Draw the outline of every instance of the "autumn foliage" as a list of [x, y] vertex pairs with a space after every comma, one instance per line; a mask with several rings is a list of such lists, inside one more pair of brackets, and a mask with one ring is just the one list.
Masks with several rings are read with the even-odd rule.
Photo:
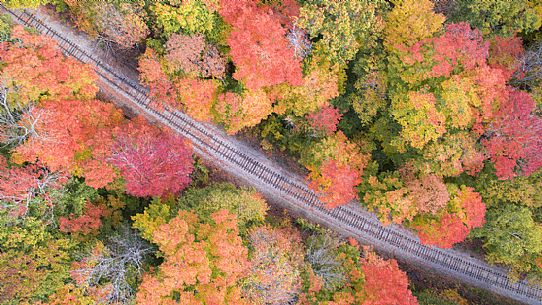
[[453, 213], [448, 211], [444, 211], [436, 218], [428, 220], [423, 220], [421, 224], [413, 226], [418, 232], [421, 241], [426, 244], [435, 245], [444, 248], [450, 248], [455, 244], [463, 241], [472, 229], [480, 227], [485, 223], [485, 218], [486, 208], [480, 195], [473, 188], [467, 187], [463, 187], [457, 191], [449, 204], [458, 212]]
[[534, 172], [542, 166], [542, 157], [540, 153], [542, 149], [542, 119], [538, 116], [532, 113], [535, 108], [535, 103], [529, 94], [525, 92], [512, 89], [509, 93], [509, 97], [501, 106], [491, 126], [487, 132], [488, 137], [482, 142], [491, 156], [491, 160], [495, 163], [496, 175], [501, 179], [509, 179], [519, 174], [528, 175]]
[[255, 249], [250, 261], [250, 277], [247, 278], [247, 286], [245, 293], [252, 304], [266, 304], [275, 305], [284, 304], [292, 301], [299, 291], [301, 287], [300, 268], [303, 262], [303, 254], [298, 246], [301, 242], [301, 238], [299, 234], [296, 230], [289, 228], [273, 228], [265, 226], [252, 230], [249, 237], [250, 245]]
[[138, 69], [140, 73], [140, 78], [142, 82], [149, 86], [149, 97], [154, 100], [154, 104], [158, 104], [160, 108], [168, 106], [174, 109], [180, 108], [180, 104], [175, 87], [173, 83], [163, 69], [156, 52], [149, 48], [139, 59], [139, 64]]
[[88, 176], [86, 183], [92, 187], [101, 188], [114, 180], [116, 174], [110, 165], [106, 163], [104, 159], [109, 153], [113, 140], [113, 134], [123, 119], [121, 112], [112, 105], [95, 100], [83, 101], [75, 100], [55, 101], [49, 100], [41, 103], [40, 107], [33, 108], [34, 116], [40, 116], [36, 129], [37, 133], [21, 146], [17, 147], [16, 152], [22, 160], [32, 162], [37, 159], [53, 171], [65, 171], [80, 176]]
[[66, 176], [58, 173], [52, 173], [46, 168], [42, 167], [39, 163], [31, 164], [21, 167], [15, 165], [9, 166], [5, 157], [0, 156], [0, 199], [2, 203], [0, 210], [7, 210], [9, 214], [16, 217], [21, 216], [27, 213], [32, 199], [38, 196], [42, 196], [45, 200], [46, 204], [53, 205], [47, 191], [60, 188], [66, 180]]
[[190, 183], [189, 175], [193, 168], [192, 152], [189, 142], [169, 131], [162, 131], [157, 127], [149, 124], [142, 117], [126, 123], [116, 137], [112, 149], [110, 161], [120, 172], [126, 183], [126, 192], [135, 196], [143, 197], [150, 196], [161, 196], [178, 193]]
[[468, 23], [459, 23], [457, 24], [451, 24], [447, 25], [445, 34], [439, 37], [434, 38], [432, 42], [435, 53], [432, 58], [436, 65], [434, 65], [431, 72], [431, 76], [435, 77], [444, 76], [449, 76], [454, 66], [461, 64], [464, 70], [471, 70], [478, 66], [485, 66], [489, 50], [489, 42], [484, 42], [481, 34], [478, 30], [472, 29]]
[[408, 288], [408, 279], [406, 273], [400, 270], [396, 260], [384, 260], [380, 258], [375, 254], [371, 252], [367, 252], [362, 264], [362, 269], [365, 276], [365, 292], [368, 298], [361, 304], [366, 305], [386, 305], [390, 304], [405, 305], [417, 305], [418, 303], [416, 299]]
[[319, 193], [319, 199], [326, 204], [326, 207], [333, 208], [346, 203], [351, 200], [357, 197], [357, 192], [355, 187], [362, 181], [359, 172], [347, 165], [338, 164], [338, 162], [334, 160], [325, 160], [320, 168], [320, 175], [314, 175], [308, 186]]
[[193, 213], [183, 211], [166, 224], [160, 225], [153, 234], [152, 241], [158, 245], [165, 258], [156, 275], [149, 273], [145, 275], [137, 293], [136, 300], [138, 304], [173, 304], [172, 295], [176, 295], [188, 304], [248, 304], [241, 298], [240, 289], [236, 286], [237, 281], [243, 277], [249, 265], [247, 259], [248, 251], [243, 245], [238, 233], [235, 216], [223, 210], [213, 214], [209, 223], [200, 223], [197, 217]]
[[90, 99], [94, 97], [98, 89], [95, 83], [97, 76], [90, 66], [80, 63], [76, 59], [64, 56], [57, 47], [55, 42], [52, 38], [31, 34], [21, 26], [15, 26], [12, 30], [11, 38], [20, 42], [4, 41], [0, 43], [0, 63], [2, 61], [0, 83], [9, 89], [9, 99], [14, 99], [24, 105], [33, 102], [49, 100]]
[[213, 118], [212, 111], [217, 95], [217, 89], [218, 85], [216, 81], [209, 79], [187, 78], [177, 79], [175, 85], [179, 98], [182, 105], [182, 109], [189, 115], [197, 120], [204, 121], [211, 121]]
[[343, 133], [339, 131], [335, 134], [324, 139], [319, 143], [314, 146], [303, 156], [301, 161], [310, 171], [308, 178], [310, 182], [309, 186], [319, 194], [319, 198], [326, 206], [332, 208], [346, 203], [358, 197], [355, 188], [361, 181], [361, 176], [365, 167], [369, 161], [369, 156], [363, 152], [361, 147], [358, 144], [350, 142]]
[[224, 76], [226, 61], [221, 55], [216, 47], [205, 42], [205, 38], [201, 35], [190, 36], [179, 34], [173, 34], [166, 44], [167, 52], [166, 58], [171, 69], [181, 69], [188, 74], [195, 74], [196, 76], [220, 78]]
[[87, 234], [98, 231], [102, 224], [101, 218], [104, 213], [104, 209], [102, 206], [93, 204], [91, 203], [87, 203], [84, 208], [84, 212], [83, 215], [77, 216], [71, 214], [67, 217], [59, 217], [59, 225], [60, 231], [65, 232], [71, 232], [69, 233], [79, 232], [83, 234]]
[[302, 76], [299, 58], [296, 58], [293, 49], [289, 48], [288, 40], [286, 38], [286, 30], [282, 27], [279, 19], [270, 10], [263, 7], [258, 7], [255, 1], [223, 2], [219, 12], [232, 27], [232, 31], [228, 39], [228, 44], [231, 49], [230, 54], [237, 69], [233, 76], [244, 83], [251, 90], [257, 90], [263, 87], [270, 86], [286, 82], [292, 85], [300, 85]]
[[327, 106], [322, 108], [318, 111], [310, 114], [306, 116], [309, 121], [310, 125], [317, 131], [323, 132], [327, 135], [330, 135], [337, 130], [337, 126], [342, 116], [339, 112], [339, 110], [332, 107]]
[[221, 121], [225, 124], [226, 130], [229, 134], [233, 134], [246, 127], [254, 126], [267, 117], [271, 113], [272, 107], [272, 102], [263, 90], [256, 91], [247, 91], [243, 96], [232, 92], [227, 92], [219, 95], [215, 108], [220, 114], [219, 116]]

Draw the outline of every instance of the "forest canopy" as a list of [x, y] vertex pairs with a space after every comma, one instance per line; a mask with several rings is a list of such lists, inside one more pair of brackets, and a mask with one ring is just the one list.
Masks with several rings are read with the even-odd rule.
[[[510, 268], [512, 278], [542, 279], [542, 2], [533, 0], [458, 0], [452, 1], [400, 0], [2, 0], [8, 8], [35, 8], [87, 34], [105, 53], [136, 64], [140, 82], [148, 88], [156, 111], [181, 111], [201, 122], [221, 126], [228, 134], [251, 143], [289, 166], [290, 171], [303, 175], [324, 206], [330, 209], [353, 202], [376, 214], [382, 225], [399, 224], [415, 233], [423, 244], [445, 248], [456, 247], [483, 254], [488, 262]], [[234, 186], [216, 178], [193, 152], [192, 143], [175, 132], [138, 116], [131, 117], [98, 94], [99, 79], [93, 68], [63, 55], [53, 40], [0, 17], [0, 220], [6, 229], [0, 233], [0, 275], [15, 284], [0, 287], [0, 303], [39, 302], [57, 304], [70, 298], [84, 304], [96, 303], [174, 304], [186, 299], [189, 304], [418, 304], [408, 289], [407, 277], [394, 260], [384, 260], [353, 242], [348, 243], [327, 231], [272, 215], [273, 207], [255, 190]], [[437, 297], [426, 292], [419, 300]], [[57, 256], [42, 250], [53, 249]]]

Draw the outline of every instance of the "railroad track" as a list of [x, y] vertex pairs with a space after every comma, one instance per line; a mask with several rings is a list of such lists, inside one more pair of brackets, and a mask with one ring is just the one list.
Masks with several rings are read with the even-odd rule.
[[506, 270], [489, 265], [482, 261], [471, 258], [457, 251], [424, 246], [409, 232], [396, 226], [382, 226], [375, 217], [359, 207], [359, 203], [354, 202], [331, 210], [325, 208], [313, 191], [309, 190], [303, 180], [289, 174], [268, 162], [264, 162], [248, 149], [239, 149], [235, 141], [222, 133], [192, 119], [185, 114], [172, 109], [157, 111], [153, 104], [158, 102], [148, 98], [148, 89], [118, 73], [94, 54], [92, 54], [66, 38], [30, 11], [8, 10], [0, 5], [0, 9], [10, 14], [17, 23], [33, 28], [57, 41], [63, 52], [93, 66], [102, 81], [127, 97], [145, 113], [190, 139], [193, 143], [196, 152], [205, 156], [217, 159], [226, 170], [236, 169], [243, 173], [245, 180], [255, 181], [259, 185], [264, 185], [274, 190], [273, 194], [286, 200], [291, 207], [306, 212], [310, 217], [335, 227], [340, 231], [351, 235], [363, 241], [374, 245], [379, 250], [393, 255], [400, 259], [431, 268], [462, 281], [527, 304], [542, 304], [542, 290], [540, 286], [533, 286], [524, 281], [512, 283], [508, 278]]

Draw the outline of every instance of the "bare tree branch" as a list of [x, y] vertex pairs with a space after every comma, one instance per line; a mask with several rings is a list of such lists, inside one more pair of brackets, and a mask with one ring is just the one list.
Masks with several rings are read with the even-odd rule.
[[152, 246], [139, 237], [137, 233], [127, 227], [122, 227], [118, 234], [111, 237], [108, 241], [103, 252], [95, 254], [86, 259], [86, 267], [75, 271], [79, 275], [86, 279], [86, 284], [90, 286], [99, 286], [107, 282], [112, 286], [105, 301], [109, 303], [120, 303], [125, 304], [132, 300], [136, 292], [130, 284], [130, 276], [134, 271], [137, 276], [142, 275], [146, 256], [154, 250]]

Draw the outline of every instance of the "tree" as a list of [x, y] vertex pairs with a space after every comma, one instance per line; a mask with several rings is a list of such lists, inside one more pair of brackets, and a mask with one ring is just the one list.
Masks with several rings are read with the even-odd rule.
[[179, 109], [181, 106], [175, 86], [164, 71], [157, 55], [151, 48], [147, 48], [146, 52], [139, 58], [139, 65], [138, 69], [140, 73], [140, 78], [143, 83], [149, 86], [149, 97], [153, 98], [156, 102], [151, 104], [155, 107], [159, 107], [159, 109], [163, 109], [163, 107], [167, 106], [173, 109]]
[[113, 4], [105, 2], [95, 2], [96, 7], [95, 24], [99, 32], [107, 39], [111, 40], [124, 48], [132, 48], [146, 38], [150, 32], [145, 22], [143, 6], [137, 7], [135, 3], [121, 3], [118, 8]]
[[355, 187], [362, 182], [359, 172], [347, 165], [340, 164], [336, 161], [332, 159], [323, 162], [318, 172], [311, 172], [309, 175], [310, 180], [309, 187], [317, 192], [320, 201], [321, 201], [325, 204], [327, 208], [333, 208], [345, 204], [354, 199], [357, 198], [357, 192]]
[[97, 1], [87, 0], [81, 0], [79, 1], [63, 1], [60, 9], [66, 6], [78, 28], [95, 38], [106, 47], [111, 47], [111, 43], [117, 43], [120, 47], [130, 49], [142, 41], [148, 36], [150, 32], [145, 22], [146, 14], [142, 5], [136, 1], [119, 1], [115, 2], [104, 0]]
[[[445, 34], [415, 42], [409, 47], [400, 52], [392, 53], [388, 68], [393, 89], [398, 85], [398, 80], [405, 84], [398, 87], [401, 93], [405, 91], [405, 85], [418, 91], [423, 81], [430, 79], [433, 80], [426, 85], [430, 88], [439, 83], [439, 79], [434, 79], [444, 77], [449, 78], [453, 74], [475, 70], [486, 77], [491, 76], [488, 81], [493, 85], [495, 80], [502, 76], [488, 69], [486, 61], [488, 55], [489, 43], [484, 41], [480, 31], [471, 29], [468, 23], [450, 24], [446, 25]], [[503, 87], [506, 80], [503, 76]]]
[[469, 234], [472, 229], [480, 227], [484, 225], [485, 221], [486, 208], [479, 194], [469, 187], [461, 186], [461, 188], [454, 191], [453, 197], [449, 204], [452, 209], [445, 210], [436, 217], [430, 217], [422, 216], [415, 219], [413, 227], [417, 230], [420, 239], [424, 244], [435, 245], [442, 248], [450, 248], [455, 244], [463, 241]]
[[364, 287], [367, 298], [362, 304], [365, 305], [385, 305], [389, 304], [408, 305], [417, 305], [418, 303], [416, 299], [408, 288], [408, 278], [405, 272], [400, 270], [396, 260], [384, 260], [380, 258], [372, 252], [367, 252], [362, 262], [362, 269], [365, 276], [365, 282]]
[[406, 221], [411, 221], [418, 214], [416, 208], [414, 201], [401, 178], [397, 172], [382, 173], [379, 177], [371, 176], [367, 179], [362, 187], [363, 200], [361, 202], [371, 211], [377, 214], [380, 221], [384, 224], [396, 223], [400, 224]]
[[460, 0], [455, 2], [455, 6], [450, 16], [452, 21], [467, 21], [477, 28], [480, 28], [484, 35], [495, 35], [510, 36], [517, 32], [521, 32], [527, 34], [537, 30], [541, 26], [540, 7], [540, 3], [526, 0], [515, 1], [497, 0]]
[[160, 266], [157, 274], [148, 273], [143, 276], [143, 280], [136, 295], [136, 303], [141, 304], [170, 304], [174, 302], [172, 296], [190, 304], [249, 304], [241, 298], [237, 281], [244, 277], [249, 266], [247, 258], [248, 252], [238, 235], [237, 222], [234, 216], [224, 209], [213, 214], [209, 223], [200, 223], [197, 216], [190, 212], [182, 211], [168, 223], [160, 225], [153, 234], [152, 241], [157, 244], [165, 259]]
[[386, 16], [386, 23], [384, 31], [384, 35], [385, 45], [392, 50], [403, 50], [417, 42], [421, 41], [428, 38], [432, 38], [434, 34], [440, 30], [445, 19], [444, 15], [434, 13], [434, 5], [432, 1], [428, 0], [394, 0], [394, 7]]
[[1, 210], [7, 210], [10, 216], [19, 217], [27, 214], [34, 199], [38, 196], [42, 196], [45, 200], [46, 205], [53, 205], [47, 193], [51, 190], [60, 188], [67, 178], [59, 173], [53, 173], [42, 167], [38, 164], [30, 164], [24, 167], [8, 166], [6, 158], [0, 155], [0, 192]]
[[445, 120], [444, 116], [436, 107], [436, 97], [431, 93], [415, 92], [411, 91], [404, 97], [402, 96], [392, 100], [392, 107], [391, 114], [401, 126], [401, 136], [402, 140], [408, 143], [415, 148], [422, 149], [427, 144], [440, 138], [446, 131], [444, 124]]
[[176, 80], [174, 84], [183, 107], [182, 107], [185, 112], [192, 117], [198, 120], [205, 121], [210, 121], [213, 117], [212, 110], [217, 98], [217, 89], [218, 85], [216, 81], [210, 79], [188, 78], [181, 78]]
[[96, 303], [96, 299], [92, 297], [85, 294], [85, 289], [77, 287], [74, 284], [70, 283], [66, 284], [55, 291], [55, 293], [49, 296], [46, 303], [38, 302], [35, 304], [42, 305], [92, 305]]
[[511, 90], [508, 100], [501, 104], [499, 111], [492, 123], [490, 129], [486, 132], [487, 136], [482, 142], [491, 156], [491, 160], [495, 163], [496, 175], [501, 179], [509, 179], [519, 174], [528, 175], [532, 173], [542, 166], [542, 158], [539, 153], [542, 148], [542, 119], [531, 113], [535, 108], [535, 103], [527, 92], [516, 90]]
[[41, 112], [40, 119], [35, 128], [36, 132], [23, 144], [17, 147], [15, 151], [21, 161], [33, 162], [38, 160], [52, 171], [60, 171], [69, 172], [77, 176], [87, 177], [86, 181], [87, 185], [97, 188], [102, 187], [113, 181], [116, 175], [112, 167], [102, 160], [109, 154], [113, 139], [113, 134], [123, 118], [122, 113], [111, 104], [107, 104], [96, 100], [83, 101], [73, 100], [57, 101], [50, 100], [41, 103], [40, 107], [34, 109]]
[[[169, 58], [169, 63], [165, 64], [152, 49], [148, 48], [144, 55], [139, 58], [139, 65], [140, 77], [143, 83], [147, 84], [150, 88], [150, 96], [155, 101], [151, 105], [159, 110], [162, 110], [167, 107], [173, 110], [182, 110], [196, 119], [204, 121], [208, 121], [213, 118], [211, 110], [215, 103], [218, 93], [218, 82], [211, 79], [204, 79], [187, 76], [180, 76], [175, 74], [176, 65], [176, 61]], [[192, 68], [195, 68], [204, 63], [194, 63]], [[192, 61], [186, 59], [187, 63]], [[205, 69], [210, 67], [201, 67]]]
[[84, 208], [85, 209], [84, 214], [80, 216], [76, 216], [71, 214], [67, 217], [59, 217], [59, 227], [60, 231], [72, 233], [79, 232], [83, 234], [97, 233], [102, 225], [101, 217], [102, 217], [104, 213], [104, 209], [102, 206], [93, 204], [88, 201]]
[[241, 234], [246, 234], [249, 228], [255, 225], [259, 225], [264, 223], [268, 207], [262, 196], [253, 189], [237, 188], [233, 185], [225, 183], [221, 184], [216, 184], [200, 189], [193, 188], [185, 191], [178, 201], [178, 206], [182, 209], [190, 210], [197, 215], [201, 220], [205, 221], [209, 220], [211, 215], [220, 210], [227, 210], [231, 213], [236, 216], [239, 230]]
[[542, 79], [542, 62], [541, 58], [542, 50], [542, 45], [541, 41], [537, 41], [530, 46], [518, 60], [519, 62], [519, 67], [517, 71], [513, 74], [512, 83], [516, 86], [524, 86], [534, 91], [538, 88], [540, 83]]
[[496, 207], [513, 204], [521, 206], [525, 206], [531, 208], [537, 208], [542, 206], [542, 181], [541, 177], [542, 171], [538, 169], [538, 171], [528, 176], [519, 176], [509, 180], [498, 180], [494, 175], [486, 173], [479, 178], [477, 182], [476, 188], [482, 195], [484, 202], [490, 207]]
[[282, 84], [272, 87], [270, 91], [270, 97], [278, 102], [274, 107], [273, 112], [280, 114], [292, 112], [298, 116], [302, 116], [308, 113], [317, 111], [321, 108], [329, 104], [329, 100], [339, 96], [339, 92], [341, 72], [340, 66], [336, 64], [333, 65], [329, 62], [320, 58], [313, 57], [308, 66], [301, 85], [299, 86], [293, 86], [286, 84]]
[[485, 221], [486, 208], [482, 200], [481, 196], [470, 187], [450, 185], [448, 187], [451, 199], [447, 202], [447, 206], [438, 213], [428, 214], [421, 214], [415, 218], [412, 225], [417, 231], [421, 241], [426, 244], [435, 245], [444, 248], [450, 248], [455, 244], [463, 241], [469, 234], [472, 229], [478, 228], [484, 225]]
[[77, 242], [57, 231], [49, 230], [46, 222], [29, 216], [24, 220], [14, 220], [10, 217], [6, 217], [5, 213], [0, 213], [0, 224], [3, 228], [0, 233], [0, 276], [2, 280], [0, 287], [0, 303], [4, 304], [21, 303], [33, 303], [38, 300], [43, 300], [66, 283], [70, 279], [69, 272], [71, 258], [79, 246]]
[[49, 196], [54, 204], [54, 215], [60, 217], [67, 217], [71, 214], [77, 217], [83, 215], [85, 207], [89, 202], [96, 203], [100, 201], [99, 191], [85, 184], [84, 180], [72, 176], [63, 185], [61, 189], [51, 191]]
[[226, 130], [229, 134], [234, 134], [246, 127], [251, 127], [256, 125], [268, 116], [272, 110], [272, 102], [264, 91], [260, 90], [256, 91], [246, 91], [241, 95], [231, 92], [227, 92], [219, 95], [215, 109], [218, 113], [219, 121], [225, 124]]
[[484, 42], [481, 33], [477, 30], [473, 30], [468, 23], [463, 23], [453, 24], [447, 24], [444, 35], [434, 38], [432, 42], [435, 53], [432, 58], [436, 63], [431, 72], [431, 76], [435, 77], [444, 76], [449, 76], [454, 66], [461, 64], [464, 70], [471, 70], [478, 66], [485, 66], [489, 48], [489, 42]]
[[403, 173], [407, 188], [415, 205], [417, 213], [426, 213], [437, 214], [446, 206], [450, 198], [449, 194], [444, 183], [443, 179], [435, 175], [423, 175], [417, 179], [413, 173], [407, 171], [407, 173], [403, 172]]
[[483, 247], [486, 252], [486, 256], [489, 262], [503, 264], [509, 266], [516, 272], [527, 272], [532, 270], [536, 270], [535, 260], [542, 252], [542, 229], [539, 224], [534, 221], [532, 213], [526, 208], [511, 204], [489, 209], [486, 217], [487, 221], [486, 225], [474, 235], [483, 238]]
[[[266, 87], [282, 83], [287, 83], [293, 85], [300, 85], [302, 81], [302, 73], [300, 63], [300, 59], [295, 56], [293, 49], [289, 47], [289, 43], [286, 37], [286, 30], [280, 25], [280, 20], [273, 15], [269, 9], [261, 8], [254, 5], [229, 3], [232, 7], [238, 5], [239, 14], [234, 18], [225, 17], [233, 28], [227, 41], [231, 49], [229, 54], [237, 68], [233, 76], [238, 80], [242, 81], [247, 88], [253, 91]], [[226, 14], [222, 10], [220, 14]]]
[[303, 152], [300, 161], [310, 172], [307, 178], [311, 180], [310, 187], [318, 193], [321, 201], [331, 208], [347, 203], [357, 197], [354, 187], [358, 185], [361, 181], [361, 176], [369, 161], [370, 156], [364, 151], [364, 147], [355, 143], [350, 142], [344, 134], [340, 131], [333, 135], [323, 139]]
[[364, 274], [362, 270], [362, 261], [360, 257], [360, 253], [359, 244], [352, 239], [348, 242], [335, 240], [334, 237], [330, 236], [330, 232], [321, 232], [317, 235], [313, 235], [306, 240], [306, 260], [309, 264], [303, 275], [303, 292], [299, 297], [298, 305], [342, 304], [349, 305], [362, 304], [366, 297], [364, 284], [365, 284]]
[[488, 61], [489, 67], [500, 69], [505, 71], [505, 77], [509, 79], [516, 73], [521, 66], [521, 62], [520, 60], [524, 54], [523, 42], [521, 38], [515, 36], [507, 38], [496, 36], [491, 40], [490, 45]]
[[459, 294], [457, 290], [453, 289], [438, 290], [434, 289], [426, 289], [420, 292], [416, 292], [416, 296], [418, 300], [419, 304], [426, 305], [461, 305], [468, 304], [468, 300], [463, 297]]
[[168, 131], [162, 131], [158, 127], [151, 125], [142, 118], [139, 117], [126, 123], [117, 135], [109, 162], [119, 169], [121, 174], [125, 181], [127, 193], [138, 197], [155, 196], [164, 196], [170, 194], [176, 194], [185, 188], [190, 182], [189, 175], [193, 169], [192, 149], [185, 139]]
[[413, 160], [414, 167], [424, 174], [432, 174], [445, 177], [454, 177], [459, 175], [464, 172], [472, 176], [476, 176], [484, 167], [484, 160], [487, 158], [480, 144], [478, 142], [478, 136], [468, 132], [457, 132], [455, 133], [447, 133], [440, 139], [429, 144], [423, 149], [422, 154], [423, 158], [417, 160]]
[[417, 232], [420, 239], [423, 244], [434, 245], [443, 248], [450, 248], [455, 244], [464, 241], [469, 234], [469, 230], [459, 215], [446, 212], [445, 213], [436, 218], [424, 219], [419, 224], [415, 224], [412, 226]]
[[182, 32], [189, 35], [193, 34], [202, 33], [212, 41], [219, 42], [223, 39], [222, 34], [224, 27], [219, 17], [215, 12], [216, 6], [216, 1], [199, 0], [180, 2], [176, 0], [166, 0], [153, 3], [149, 7], [152, 16], [156, 18], [152, 23], [155, 24], [157, 32], [161, 33], [163, 36], [168, 37], [172, 34]]
[[314, 52], [323, 58], [327, 58], [333, 63], [344, 64], [354, 58], [355, 54], [360, 50], [366, 50], [376, 45], [376, 40], [378, 33], [383, 29], [383, 22], [377, 15], [383, 4], [383, 2], [376, 0], [337, 1], [327, 0], [310, 0], [304, 2], [300, 10], [299, 20], [296, 21], [296, 25], [306, 30], [310, 37], [317, 40], [314, 44]]
[[10, 8], [35, 8], [41, 5], [44, 5], [50, 2], [50, 0], [5, 0], [3, 1], [6, 6]]
[[339, 110], [332, 107], [328, 106], [322, 108], [318, 111], [310, 114], [306, 116], [312, 128], [313, 128], [318, 132], [322, 132], [328, 136], [337, 131], [337, 126], [342, 116], [339, 112]]
[[312, 271], [316, 277], [318, 277], [322, 284], [320, 289], [312, 289], [315, 290], [327, 289], [332, 291], [336, 290], [347, 283], [349, 279], [343, 267], [343, 260], [340, 256], [340, 244], [337, 237], [333, 235], [331, 231], [325, 231], [319, 234], [315, 234], [308, 237], [305, 242], [305, 260], [310, 264]]
[[173, 34], [167, 42], [166, 46], [167, 54], [165, 57], [168, 61], [168, 66], [174, 70], [180, 69], [189, 74], [194, 74], [203, 77], [208, 77], [221, 78], [225, 75], [226, 62], [216, 47], [205, 42], [205, 37], [200, 34], [190, 36], [179, 34]]
[[46, 100], [54, 100], [79, 99], [86, 100], [94, 98], [98, 90], [96, 84], [97, 76], [90, 66], [79, 62], [73, 58], [64, 56], [57, 47], [57, 43], [51, 38], [35, 35], [28, 32], [21, 26], [14, 26], [11, 35], [12, 40], [0, 42], [0, 62], [2, 63], [0, 81], [3, 87], [8, 88], [8, 105], [14, 105], [16, 101], [24, 107], [31, 102], [38, 102]]
[[142, 275], [146, 256], [151, 252], [152, 248], [136, 234], [123, 226], [120, 231], [116, 233], [108, 239], [105, 245], [100, 241], [96, 242], [89, 256], [86, 257], [79, 261], [72, 264], [71, 276], [77, 283], [79, 287], [85, 287], [89, 290], [96, 290], [101, 289], [107, 291], [103, 299], [96, 300], [96, 302], [118, 303], [126, 303], [132, 301], [136, 292], [134, 284]]
[[157, 197], [154, 197], [149, 205], [145, 207], [144, 212], [135, 215], [131, 217], [134, 222], [133, 227], [139, 230], [141, 237], [147, 240], [151, 241], [153, 237], [153, 233], [162, 225], [167, 223], [177, 215], [176, 211], [173, 207], [174, 203], [171, 197], [164, 200]]
[[245, 293], [252, 304], [268, 304], [272, 305], [285, 304], [292, 301], [299, 292], [301, 287], [300, 282], [300, 270], [303, 263], [303, 252], [298, 246], [301, 242], [301, 238], [298, 232], [291, 228], [272, 228], [268, 226], [262, 226], [252, 230], [249, 235], [249, 242], [254, 251], [250, 261], [250, 275], [246, 280]]
[[481, 103], [480, 97], [477, 91], [476, 80], [471, 77], [467, 77], [463, 75], [453, 75], [452, 77], [442, 82], [441, 86], [442, 90], [440, 96], [444, 103], [442, 111], [446, 118], [446, 125], [450, 128], [467, 129], [473, 126], [479, 118], [479, 112], [477, 109]]
[[469, 187], [461, 186], [460, 190], [458, 190], [453, 199], [454, 203], [461, 208], [463, 213], [462, 217], [466, 226], [470, 229], [481, 227], [485, 224], [486, 207], [482, 201], [482, 198], [479, 193], [475, 192], [473, 188]]

